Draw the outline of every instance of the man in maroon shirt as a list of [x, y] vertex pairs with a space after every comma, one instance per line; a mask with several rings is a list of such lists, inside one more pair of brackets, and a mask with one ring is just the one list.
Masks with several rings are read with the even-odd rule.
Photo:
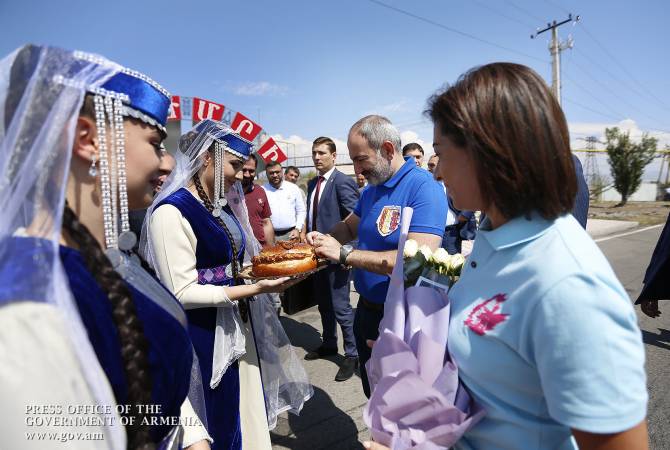
[[251, 155], [244, 165], [242, 171], [243, 178], [242, 183], [245, 195], [245, 201], [249, 217], [249, 221], [255, 236], [262, 245], [274, 245], [275, 236], [271, 220], [271, 209], [264, 189], [260, 186], [255, 184], [254, 181], [256, 175], [257, 161], [255, 154]]

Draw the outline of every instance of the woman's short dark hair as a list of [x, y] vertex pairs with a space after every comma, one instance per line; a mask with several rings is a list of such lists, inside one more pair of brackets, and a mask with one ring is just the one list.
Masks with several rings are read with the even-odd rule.
[[490, 205], [494, 205], [505, 218], [512, 218], [536, 211], [548, 220], [572, 210], [577, 189], [576, 177], [570, 148], [567, 124], [560, 106], [541, 77], [534, 71], [526, 66], [510, 63], [493, 63], [473, 69], [461, 76], [457, 82], [432, 96], [425, 114], [430, 117], [440, 132], [470, 154], [474, 162], [483, 200]]

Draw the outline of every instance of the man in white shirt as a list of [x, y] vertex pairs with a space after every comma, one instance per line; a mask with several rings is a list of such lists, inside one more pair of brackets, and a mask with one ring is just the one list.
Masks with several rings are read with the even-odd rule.
[[287, 182], [283, 179], [283, 172], [280, 163], [276, 162], [269, 162], [266, 167], [266, 174], [269, 182], [262, 186], [265, 189], [270, 207], [273, 212], [271, 219], [275, 234], [275, 240], [287, 240], [297, 238], [304, 240], [305, 236], [305, 232], [304, 227], [306, 215], [306, 205], [299, 187], [294, 184]]
[[[284, 180], [289, 182], [297, 186], [298, 186], [298, 182], [300, 175], [300, 171], [298, 167], [294, 166], [288, 166], [284, 172]], [[305, 191], [301, 187], [300, 191], [302, 195], [304, 201], [306, 201], [306, 195]]]

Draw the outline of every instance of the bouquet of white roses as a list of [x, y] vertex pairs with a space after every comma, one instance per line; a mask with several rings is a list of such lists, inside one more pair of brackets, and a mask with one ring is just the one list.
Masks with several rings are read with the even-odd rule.
[[427, 245], [419, 246], [415, 240], [408, 239], [405, 244], [403, 252], [404, 262], [404, 276], [405, 288], [421, 284], [426, 280], [445, 286], [447, 290], [457, 281], [460, 275], [465, 259], [462, 253], [451, 255], [443, 248], [439, 248], [433, 252]]
[[366, 367], [372, 393], [363, 413], [363, 418], [375, 441], [394, 450], [445, 450], [452, 447], [459, 438], [483, 417], [484, 412], [473, 400], [459, 381], [457, 368], [448, 352], [450, 304], [446, 290], [459, 276], [464, 260], [462, 255], [450, 255], [442, 248], [432, 253], [428, 247], [419, 248], [415, 241], [407, 240], [413, 210], [403, 207], [398, 252], [384, 307], [384, 314], [379, 327], [380, 333]]

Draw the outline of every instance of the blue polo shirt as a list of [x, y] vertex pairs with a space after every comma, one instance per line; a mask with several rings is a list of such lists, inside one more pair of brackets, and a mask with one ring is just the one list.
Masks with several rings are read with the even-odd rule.
[[616, 433], [632, 428], [645, 418], [647, 398], [644, 364], [645, 354], [636, 316], [628, 296], [599, 248], [571, 214], [549, 221], [533, 214], [529, 220], [520, 216], [491, 231], [488, 219], [482, 223], [473, 248], [459, 280], [449, 293], [451, 308], [448, 345], [462, 381], [474, 398], [487, 412], [484, 419], [467, 432], [455, 447], [459, 449], [577, 449], [570, 428], [593, 433]]
[[[354, 212], [360, 219], [358, 230], [359, 250], [384, 251], [397, 249], [400, 231], [400, 214], [401, 208], [408, 206], [414, 209], [409, 232], [434, 234], [441, 237], [444, 232], [447, 209], [446, 197], [440, 184], [433, 179], [432, 174], [425, 170], [417, 167], [413, 159], [405, 158], [406, 162], [386, 183], [377, 186], [369, 185], [362, 193]], [[367, 300], [376, 303], [384, 303], [386, 296], [390, 277], [355, 268], [354, 273], [354, 281], [357, 292]]]

